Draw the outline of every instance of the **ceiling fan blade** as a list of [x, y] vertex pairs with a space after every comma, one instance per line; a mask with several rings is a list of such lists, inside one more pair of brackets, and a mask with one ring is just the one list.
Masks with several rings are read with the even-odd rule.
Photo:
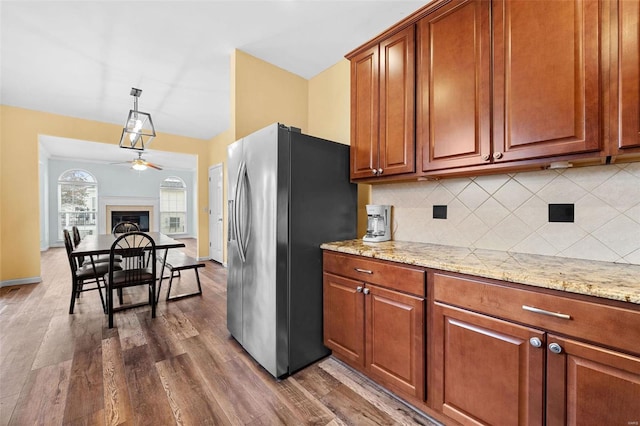
[[162, 168], [152, 163], [146, 162], [146, 165], [149, 167], [153, 168], [157, 170], [163, 170]]

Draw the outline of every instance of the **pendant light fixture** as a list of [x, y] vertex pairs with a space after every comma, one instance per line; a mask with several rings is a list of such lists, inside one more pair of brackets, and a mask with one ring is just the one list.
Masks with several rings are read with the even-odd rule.
[[138, 99], [142, 93], [142, 89], [132, 88], [130, 94], [134, 99], [134, 107], [130, 112], [123, 128], [119, 146], [122, 148], [133, 149], [143, 151], [151, 142], [156, 135], [152, 120], [150, 114], [138, 110]]

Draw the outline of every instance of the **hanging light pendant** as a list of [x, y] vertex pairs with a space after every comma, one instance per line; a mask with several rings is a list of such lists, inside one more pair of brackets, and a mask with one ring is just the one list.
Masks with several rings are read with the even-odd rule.
[[143, 151], [151, 142], [156, 135], [152, 120], [150, 114], [138, 110], [138, 99], [142, 93], [142, 89], [132, 88], [130, 94], [134, 99], [134, 107], [130, 112], [123, 128], [119, 146], [122, 148], [133, 149]]

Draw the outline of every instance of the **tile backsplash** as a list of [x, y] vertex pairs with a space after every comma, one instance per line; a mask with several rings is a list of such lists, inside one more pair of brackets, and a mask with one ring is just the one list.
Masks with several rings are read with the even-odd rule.
[[[640, 162], [625, 164], [549, 170], [532, 172], [449, 179], [426, 182], [374, 185], [372, 189], [372, 204], [392, 204], [392, 239], [478, 248], [627, 263], [640, 264]], [[549, 204], [574, 204], [574, 222], [549, 222]], [[433, 219], [433, 205], [447, 206], [447, 219]]]

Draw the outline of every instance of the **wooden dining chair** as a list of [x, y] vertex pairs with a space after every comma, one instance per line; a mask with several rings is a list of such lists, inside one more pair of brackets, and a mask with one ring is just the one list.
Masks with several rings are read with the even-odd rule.
[[81, 238], [80, 233], [78, 227], [74, 225], [73, 227], [72, 225], [73, 243], [76, 248], [81, 241]]
[[[123, 221], [116, 224], [112, 229], [112, 234], [116, 236], [116, 237], [126, 233], [136, 231], [141, 231], [137, 223], [127, 221]], [[119, 292], [120, 299], [122, 299], [122, 293], [120, 289]], [[117, 254], [116, 259], [122, 258], [122, 256]], [[147, 254], [149, 253], [144, 253]]]
[[[70, 233], [67, 229], [63, 230], [65, 246], [71, 271], [72, 281], [72, 287], [69, 314], [73, 314], [76, 300], [82, 292], [94, 290], [98, 290], [104, 312], [107, 313], [107, 308], [103, 294], [103, 289], [106, 289], [104, 277], [109, 270], [109, 263], [98, 263], [94, 265], [79, 265], [76, 257], [72, 256], [73, 247]], [[90, 286], [85, 286], [86, 283]]]
[[[75, 224], [72, 228], [73, 242], [76, 249], [82, 240], [79, 230]], [[109, 255], [98, 255], [93, 257], [93, 263], [108, 263], [109, 259]], [[77, 259], [79, 265], [83, 266], [87, 265], [91, 265], [92, 259], [87, 259], [83, 256], [78, 256]]]
[[136, 231], [140, 231], [140, 229], [139, 225], [133, 222], [124, 221], [116, 224], [112, 229], [112, 234], [117, 235], [117, 236], [126, 233]]
[[[133, 231], [120, 235], [112, 244], [110, 252], [109, 271], [107, 275], [107, 301], [108, 327], [113, 329], [113, 314], [117, 311], [142, 305], [140, 304], [122, 306], [122, 288], [147, 285], [149, 294], [149, 303], [151, 307], [152, 318], [156, 318], [156, 254], [155, 243], [152, 237], [143, 232]], [[114, 308], [113, 295], [115, 289], [119, 294], [120, 307]], [[123, 258], [119, 264], [114, 258], [119, 255]], [[114, 269], [118, 264], [121, 269]]]

